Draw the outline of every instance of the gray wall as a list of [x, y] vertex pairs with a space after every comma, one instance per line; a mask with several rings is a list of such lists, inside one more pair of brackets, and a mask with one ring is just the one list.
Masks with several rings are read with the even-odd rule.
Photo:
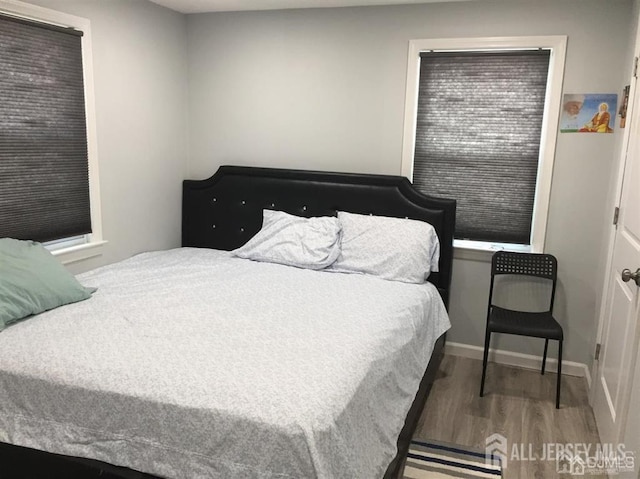
[[[401, 6], [188, 15], [189, 143], [190, 147], [189, 178], [203, 178], [212, 174], [221, 163], [392, 174], [400, 174], [408, 40], [422, 38], [535, 35], [569, 35], [564, 91], [568, 93], [620, 93], [632, 60], [626, 49], [631, 30], [631, 0], [541, 0], [526, 3], [505, 0]], [[621, 135], [618, 127], [613, 135], [559, 134], [553, 181], [546, 250], [558, 256], [561, 271], [556, 313], [566, 332], [565, 359], [591, 364], [602, 283], [606, 234], [604, 229], [610, 213], [612, 183], [617, 168]], [[453, 327], [448, 340], [481, 346], [483, 339], [489, 268], [486, 256], [455, 260], [451, 312]], [[541, 343], [504, 336], [493, 344], [499, 348], [529, 354], [541, 354]]]
[[175, 247], [180, 245], [181, 183], [186, 173], [187, 147], [187, 100], [186, 21], [185, 16], [143, 0], [30, 0], [34, 4], [89, 19], [92, 33], [103, 235], [108, 242], [103, 256], [71, 265], [70, 269], [77, 272], [123, 259], [142, 251]]

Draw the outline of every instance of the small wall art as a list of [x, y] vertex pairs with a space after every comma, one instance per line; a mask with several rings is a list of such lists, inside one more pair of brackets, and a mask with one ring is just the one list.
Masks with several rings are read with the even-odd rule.
[[617, 112], [617, 94], [564, 94], [563, 98], [560, 125], [560, 129], [561, 133], [610, 133], [614, 132], [615, 116]]

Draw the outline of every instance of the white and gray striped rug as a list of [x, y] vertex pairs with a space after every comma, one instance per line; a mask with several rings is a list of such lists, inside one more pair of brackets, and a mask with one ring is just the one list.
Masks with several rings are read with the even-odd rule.
[[408, 479], [436, 479], [459, 478], [485, 478], [498, 479], [502, 478], [502, 470], [499, 458], [494, 455], [487, 457], [484, 451], [477, 451], [467, 447], [430, 441], [412, 441], [407, 458], [403, 478]]

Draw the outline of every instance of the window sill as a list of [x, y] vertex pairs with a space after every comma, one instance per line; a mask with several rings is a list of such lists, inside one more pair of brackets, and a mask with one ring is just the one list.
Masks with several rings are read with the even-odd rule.
[[535, 246], [500, 243], [493, 243], [462, 240], [454, 240], [454, 258], [457, 259], [477, 261], [484, 261], [489, 262], [496, 251], [531, 252], [538, 252]]
[[52, 254], [56, 257], [64, 264], [70, 264], [102, 255], [104, 251], [104, 246], [109, 242], [102, 240], [96, 241], [79, 245], [72, 246], [51, 251]]

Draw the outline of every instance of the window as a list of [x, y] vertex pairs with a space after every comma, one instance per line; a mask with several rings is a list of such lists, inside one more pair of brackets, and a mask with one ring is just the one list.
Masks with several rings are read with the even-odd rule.
[[410, 178], [418, 189], [433, 195], [455, 197], [458, 201], [455, 246], [483, 250], [504, 249], [539, 252], [543, 249], [560, 100], [566, 37], [535, 37], [527, 38], [420, 40], [411, 41], [409, 61], [402, 173]]
[[0, 124], [0, 236], [36, 240], [49, 245], [52, 250], [65, 250], [102, 243], [99, 212], [92, 86], [88, 40], [88, 21], [26, 4], [0, 1]]

